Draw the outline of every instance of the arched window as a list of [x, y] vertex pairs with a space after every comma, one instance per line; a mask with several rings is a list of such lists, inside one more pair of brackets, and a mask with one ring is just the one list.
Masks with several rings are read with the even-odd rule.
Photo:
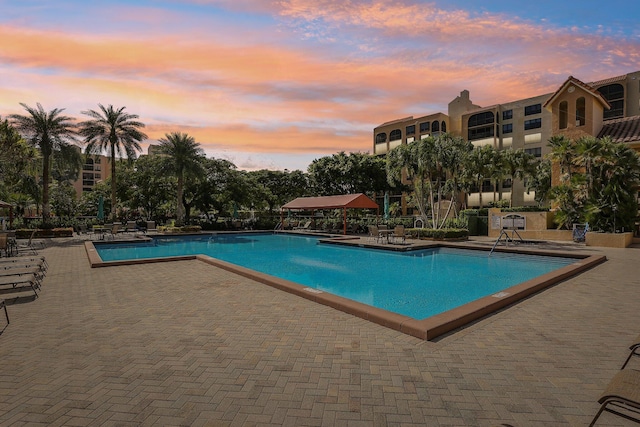
[[390, 141], [394, 141], [397, 140], [402, 139], [401, 129], [395, 129], [390, 132], [389, 137]]
[[586, 113], [585, 98], [581, 97], [576, 100], [576, 126], [584, 126], [586, 122]]
[[562, 101], [559, 105], [559, 129], [566, 129], [568, 124], [568, 102], [566, 101]]
[[432, 124], [431, 131], [434, 132], [439, 132], [440, 128], [439, 123], [438, 121], [433, 121]]
[[442, 132], [446, 132], [446, 123], [447, 122], [443, 121], [442, 120], [441, 127]]
[[495, 116], [492, 111], [486, 111], [486, 112], [475, 114], [469, 117], [468, 122], [468, 139], [469, 141], [493, 137], [495, 133], [494, 124]]
[[376, 144], [385, 143], [386, 141], [387, 136], [386, 133], [382, 132], [383, 133], [379, 133], [376, 135], [375, 142]]

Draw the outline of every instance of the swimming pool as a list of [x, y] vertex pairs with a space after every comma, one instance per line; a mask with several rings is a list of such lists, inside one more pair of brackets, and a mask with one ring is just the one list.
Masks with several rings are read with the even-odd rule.
[[145, 242], [96, 244], [95, 247], [103, 262], [183, 256], [201, 254], [302, 285], [309, 292], [328, 293], [418, 321], [449, 313], [455, 309], [486, 298], [500, 299], [513, 295], [508, 289], [581, 263], [574, 258], [551, 256], [530, 256], [506, 253], [495, 253], [491, 255], [485, 251], [441, 247], [404, 252], [393, 252], [367, 248], [322, 244], [317, 236], [270, 234], [224, 234], [208, 236], [178, 237], [156, 237]]

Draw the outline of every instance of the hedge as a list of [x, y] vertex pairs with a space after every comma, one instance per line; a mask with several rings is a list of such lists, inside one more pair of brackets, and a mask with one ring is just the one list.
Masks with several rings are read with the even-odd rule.
[[444, 228], [442, 229], [412, 229], [408, 230], [411, 235], [416, 238], [435, 239], [460, 239], [469, 237], [469, 232], [467, 229], [449, 228]]

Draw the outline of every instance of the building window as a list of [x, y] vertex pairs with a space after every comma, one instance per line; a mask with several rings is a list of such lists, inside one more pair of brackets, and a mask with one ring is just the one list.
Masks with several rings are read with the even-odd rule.
[[566, 129], [568, 124], [568, 102], [566, 101], [562, 101], [559, 105], [559, 129]]
[[598, 88], [598, 90], [601, 94], [611, 105], [611, 109], [604, 111], [604, 120], [624, 117], [624, 87], [620, 84], [612, 84]]
[[383, 133], [379, 133], [376, 135], [375, 142], [376, 144], [385, 143], [386, 141], [387, 136], [386, 133], [382, 132]]
[[434, 121], [433, 123], [432, 121], [431, 130], [433, 132], [439, 132], [440, 128], [439, 123], [438, 121]]
[[511, 123], [508, 124], [503, 124], [502, 126], [502, 130], [503, 134], [513, 133], [513, 124]]
[[524, 123], [524, 129], [527, 130], [539, 128], [541, 128], [541, 120], [542, 119], [538, 118], [536, 119], [526, 120]]
[[394, 129], [396, 130], [392, 130], [389, 135], [389, 140], [392, 141], [398, 140], [403, 138], [402, 137], [401, 130], [399, 129]]
[[446, 132], [446, 123], [447, 122], [443, 121], [441, 123], [441, 130], [442, 132]]
[[406, 135], [414, 135], [415, 133], [416, 126], [415, 125], [411, 125], [406, 127]]
[[514, 110], [510, 109], [502, 112], [502, 119], [505, 120], [509, 120], [513, 118], [513, 111]]
[[542, 157], [542, 148], [538, 147], [536, 148], [524, 149], [525, 153], [532, 155], [537, 158], [538, 158]]
[[94, 179], [98, 180], [101, 179], [101, 174], [97, 173], [95, 174], [94, 175]]
[[494, 116], [492, 112], [488, 111], [489, 112], [479, 113], [471, 116], [468, 120], [468, 126], [469, 128], [477, 126], [480, 126], [492, 123], [494, 123]]
[[586, 115], [585, 98], [581, 97], [576, 100], [576, 126], [584, 126], [586, 121]]
[[430, 122], [423, 122], [421, 123], [420, 124], [420, 132], [422, 133], [431, 131], [430, 130]]
[[526, 106], [525, 109], [525, 116], [542, 113], [541, 112], [541, 104], [533, 104], [535, 105]]
[[494, 136], [494, 126], [494, 125], [474, 128], [468, 130], [468, 140], [471, 141], [479, 139], [482, 139]]
[[101, 163], [101, 159], [102, 158], [98, 157], [95, 159], [95, 163], [97, 164], [100, 164]]

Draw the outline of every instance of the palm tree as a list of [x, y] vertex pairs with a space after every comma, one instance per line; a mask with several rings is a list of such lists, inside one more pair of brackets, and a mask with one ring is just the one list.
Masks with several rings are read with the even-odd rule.
[[550, 154], [550, 158], [552, 162], [558, 162], [560, 169], [560, 177], [559, 182], [562, 183], [570, 182], [573, 174], [573, 166], [575, 155], [575, 145], [572, 140], [568, 139], [563, 135], [557, 135], [550, 138], [548, 142], [552, 150]]
[[495, 149], [490, 145], [483, 145], [485, 146], [475, 148], [470, 152], [466, 159], [466, 164], [463, 172], [468, 183], [475, 185], [477, 187], [479, 194], [479, 207], [483, 209], [483, 202], [482, 198], [483, 188], [483, 183], [487, 178], [491, 178], [491, 167], [494, 157], [494, 153]]
[[204, 152], [194, 138], [185, 133], [175, 132], [164, 135], [166, 136], [160, 140], [159, 152], [166, 156], [164, 165], [166, 171], [173, 174], [177, 179], [177, 188], [176, 225], [182, 225], [184, 220], [183, 197], [185, 178], [188, 175], [194, 176], [199, 174], [203, 170], [201, 161], [204, 156]]
[[37, 103], [37, 108], [32, 108], [21, 102], [22, 107], [30, 114], [26, 115], [10, 115], [15, 127], [22, 133], [29, 144], [40, 149], [42, 156], [42, 207], [43, 223], [47, 223], [50, 218], [49, 187], [51, 160], [53, 155], [58, 152], [67, 150], [71, 142], [75, 141], [76, 130], [71, 117], [62, 115], [63, 109], [54, 109], [48, 112], [44, 110], [41, 104]]
[[129, 160], [135, 159], [137, 151], [141, 151], [140, 142], [148, 138], [140, 129], [146, 126], [141, 122], [137, 121], [138, 115], [126, 113], [124, 107], [116, 109], [111, 105], [105, 107], [99, 103], [100, 111], [90, 110], [81, 113], [89, 116], [93, 119], [79, 123], [80, 131], [87, 145], [86, 154], [99, 154], [106, 151], [110, 158], [111, 170], [111, 216], [114, 220], [116, 216], [116, 156], [122, 158], [124, 153]]
[[509, 207], [512, 207], [514, 183], [513, 181], [517, 179], [522, 180], [529, 174], [534, 160], [534, 156], [525, 152], [523, 149], [508, 149], [503, 152], [503, 157], [505, 172], [511, 177], [512, 181], [510, 203]]

